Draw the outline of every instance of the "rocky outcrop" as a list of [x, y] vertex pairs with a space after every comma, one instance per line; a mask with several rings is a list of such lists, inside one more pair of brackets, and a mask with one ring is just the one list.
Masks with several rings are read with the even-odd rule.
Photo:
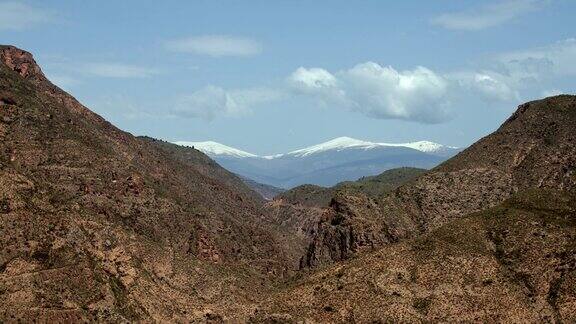
[[347, 192], [337, 192], [330, 204], [330, 208], [325, 210], [323, 216], [319, 221], [315, 232], [305, 254], [300, 261], [300, 268], [308, 268], [347, 259], [356, 253], [373, 249], [394, 241], [395, 239], [388, 230], [389, 225], [371, 216], [380, 214], [380, 208], [373, 199], [361, 194], [351, 195]]
[[18, 73], [21, 76], [25, 78], [37, 78], [46, 79], [43, 73], [31, 54], [27, 52], [17, 48], [13, 46], [0, 46], [0, 61], [4, 63], [7, 67]]

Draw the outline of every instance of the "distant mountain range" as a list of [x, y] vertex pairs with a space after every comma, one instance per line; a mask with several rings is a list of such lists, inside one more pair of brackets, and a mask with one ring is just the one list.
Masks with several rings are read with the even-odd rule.
[[428, 141], [422, 141], [406, 143], [379, 143], [360, 140], [348, 137], [340, 137], [326, 142], [283, 154], [261, 156], [211, 141], [199, 142], [178, 141], [173, 143], [183, 146], [193, 147], [210, 156], [225, 168], [242, 176], [261, 183], [283, 188], [290, 188], [304, 184], [313, 184], [323, 186], [332, 186], [342, 181], [355, 180], [364, 176], [376, 175], [386, 170], [399, 167], [406, 167], [431, 168], [459, 152], [459, 148], [443, 145]]

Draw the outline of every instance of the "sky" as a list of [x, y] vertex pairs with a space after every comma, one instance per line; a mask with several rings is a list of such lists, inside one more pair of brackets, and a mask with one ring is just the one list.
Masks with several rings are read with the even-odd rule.
[[377, 142], [404, 142], [428, 140], [451, 146], [465, 147], [495, 130], [521, 103], [556, 94], [576, 92], [576, 0], [509, 0], [467, 1], [463, 0], [411, 1], [278, 0], [108, 1], [6, 1], [0, 0], [0, 43], [14, 45], [31, 52], [50, 80], [120, 128], [136, 135], [146, 135], [171, 141], [215, 141], [250, 152], [263, 155], [286, 152], [342, 136]]

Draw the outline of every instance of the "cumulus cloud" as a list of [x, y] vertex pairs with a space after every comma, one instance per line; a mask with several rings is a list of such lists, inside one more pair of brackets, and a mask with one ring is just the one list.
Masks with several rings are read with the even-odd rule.
[[49, 22], [53, 19], [53, 13], [49, 11], [33, 7], [23, 2], [11, 1], [4, 2], [0, 2], [0, 30], [22, 30], [41, 24]]
[[308, 69], [300, 67], [289, 76], [289, 81], [295, 89], [305, 92], [314, 92], [319, 90], [332, 89], [336, 88], [337, 84], [337, 78], [329, 72], [323, 69], [319, 68], [312, 68]]
[[441, 122], [449, 118], [448, 109], [449, 104], [446, 97], [447, 89], [447, 83], [445, 79], [431, 70], [423, 67], [418, 67], [412, 70], [404, 71], [398, 71], [391, 67], [385, 67], [373, 62], [367, 62], [333, 74], [325, 70], [317, 68], [306, 69], [301, 67], [291, 75], [288, 80], [294, 89], [308, 95], [313, 94], [320, 98], [327, 105], [342, 105], [351, 110], [359, 112], [373, 118], [384, 119], [398, 119], [416, 121], [424, 123], [436, 123]]
[[143, 78], [150, 77], [158, 72], [154, 69], [129, 64], [110, 62], [101, 62], [99, 63], [88, 63], [80, 65], [76, 68], [78, 72], [89, 75], [110, 78]]
[[532, 94], [552, 95], [558, 91], [542, 93], [542, 89], [554, 88], [541, 81], [547, 78], [553, 79], [558, 76], [576, 76], [576, 40], [569, 39], [551, 45], [492, 56], [487, 61], [474, 68], [457, 70], [452, 72], [440, 72], [421, 66], [406, 70], [398, 70], [390, 66], [384, 66], [374, 62], [360, 63], [348, 69], [331, 71], [318, 67], [300, 67], [287, 77], [287, 88], [282, 86], [275, 90], [268, 88], [259, 88], [232, 90], [209, 86], [180, 98], [174, 113], [183, 117], [211, 119], [221, 116], [240, 116], [251, 112], [253, 107], [298, 96], [314, 100], [317, 104], [322, 106], [347, 109], [375, 119], [396, 119], [431, 124], [448, 121], [454, 114], [453, 103], [479, 99], [490, 103], [501, 102], [509, 103], [525, 100]]
[[[528, 98], [532, 99], [535, 94], [546, 96], [554, 93], [540, 90], [549, 82], [562, 77], [569, 77], [576, 76], [576, 39], [567, 39], [550, 45], [499, 54], [489, 58], [482, 69], [476, 70], [464, 70], [447, 74], [446, 78], [458, 86], [458, 91], [476, 95], [487, 101], [520, 101]], [[531, 92], [526, 93], [527, 89]]]
[[201, 118], [209, 121], [218, 116], [233, 117], [245, 115], [251, 112], [253, 107], [278, 100], [282, 97], [282, 93], [278, 91], [266, 88], [257, 88], [233, 90], [226, 90], [222, 88], [214, 86], [207, 86], [188, 95], [183, 95], [178, 99], [172, 114], [180, 117], [189, 118]]
[[446, 109], [448, 105], [446, 98], [447, 84], [443, 77], [424, 67], [418, 67], [412, 70], [400, 72], [389, 66], [384, 67], [372, 62], [356, 65], [349, 70], [342, 73], [341, 77], [345, 85], [347, 95], [353, 104], [353, 109], [375, 118], [392, 118], [410, 120], [428, 123], [437, 123], [443, 121], [448, 117]]
[[221, 35], [204, 35], [173, 40], [166, 43], [166, 48], [171, 51], [205, 55], [216, 57], [229, 56], [240, 56], [242, 57], [258, 55], [262, 50], [262, 45], [258, 42], [249, 38]]
[[476, 72], [465, 71], [448, 74], [446, 77], [457, 85], [458, 91], [464, 93], [471, 93], [477, 95], [482, 99], [489, 102], [496, 101], [511, 101], [519, 99], [519, 94], [515, 87], [512, 84], [510, 78], [497, 72], [484, 70]]
[[550, 1], [544, 0], [502, 0], [495, 3], [480, 6], [466, 11], [449, 13], [442, 14], [432, 19], [432, 24], [448, 29], [458, 30], [473, 31], [481, 30], [506, 23], [522, 15], [538, 9]]

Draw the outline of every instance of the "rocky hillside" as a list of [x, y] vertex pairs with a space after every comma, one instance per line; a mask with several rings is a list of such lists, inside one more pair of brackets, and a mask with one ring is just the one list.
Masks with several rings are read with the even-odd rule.
[[576, 133], [576, 96], [558, 96], [524, 104], [500, 129], [431, 171], [403, 169], [345, 184], [336, 190], [313, 187], [267, 202], [241, 180], [198, 151], [149, 138], [137, 138], [113, 126], [48, 81], [29, 53], [10, 46], [0, 46], [0, 322], [129, 322], [133, 321], [170, 322], [372, 322], [395, 321], [576, 322]]
[[576, 320], [576, 195], [564, 192], [534, 189], [513, 196], [498, 206], [460, 219], [440, 227], [421, 237], [390, 245], [346, 262], [339, 263], [294, 280], [264, 303], [252, 317], [255, 322], [320, 322], [343, 323], [422, 322], [559, 322], [570, 323]]
[[[302, 247], [302, 267], [308, 266], [305, 261], [310, 252], [305, 250], [305, 246], [310, 247], [316, 238], [318, 231], [328, 219], [332, 219], [341, 206], [342, 199], [351, 195], [364, 195], [375, 199], [424, 173], [425, 169], [407, 168], [399, 168], [386, 171], [379, 175], [361, 178], [356, 181], [343, 182], [333, 187], [327, 188], [314, 185], [303, 185], [285, 192], [275, 197], [273, 201], [265, 205], [271, 221], [279, 226], [282, 232], [293, 237], [293, 240], [297, 240]], [[332, 242], [337, 246], [337, 242]]]
[[567, 190], [576, 188], [576, 135], [576, 96], [563, 95], [523, 104], [496, 132], [484, 138], [456, 156], [413, 181], [400, 187], [386, 197], [375, 199], [360, 193], [341, 194], [333, 200], [333, 208], [319, 224], [313, 240], [303, 261], [303, 266], [314, 266], [347, 258], [359, 251], [373, 248], [430, 231], [470, 213], [497, 205], [518, 191], [531, 188], [547, 188]]
[[210, 178], [223, 182], [228, 188], [241, 193], [245, 196], [250, 197], [258, 203], [263, 203], [262, 196], [247, 186], [244, 180], [236, 175], [221, 167], [213, 160], [201, 152], [193, 148], [180, 146], [164, 141], [141, 135], [140, 139], [156, 147], [167, 155], [173, 159], [192, 166], [204, 176]]
[[176, 152], [167, 144], [133, 136], [116, 128], [49, 82], [29, 53], [10, 46], [0, 46], [0, 320], [82, 321], [178, 320], [213, 318], [212, 309], [229, 310], [233, 313], [254, 302], [253, 287], [268, 287], [271, 279], [283, 277], [296, 267], [298, 250], [267, 222], [260, 198], [235, 177], [195, 150]]

